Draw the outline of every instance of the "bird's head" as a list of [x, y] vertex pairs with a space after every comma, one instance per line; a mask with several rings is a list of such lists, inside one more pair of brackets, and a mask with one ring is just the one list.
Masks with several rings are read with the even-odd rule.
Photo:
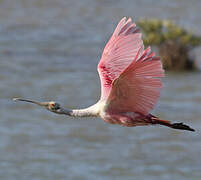
[[50, 111], [52, 111], [52, 112], [60, 114], [62, 109], [61, 108], [60, 104], [53, 101], [49, 101], [51, 102], [47, 102], [47, 104], [45, 108]]
[[60, 104], [57, 103], [53, 101], [47, 102], [41, 102], [25, 99], [19, 98], [15, 98], [12, 100], [17, 101], [22, 101], [35, 104], [45, 108], [46, 109], [52, 112], [59, 114], [63, 114], [63, 110], [60, 105]]

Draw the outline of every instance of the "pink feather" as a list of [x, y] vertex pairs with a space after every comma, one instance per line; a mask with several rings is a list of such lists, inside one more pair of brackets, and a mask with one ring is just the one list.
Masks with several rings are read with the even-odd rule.
[[120, 76], [113, 81], [111, 90], [109, 96], [107, 100], [107, 111], [112, 112], [134, 112], [139, 113], [144, 115], [148, 115], [149, 113], [154, 107], [160, 95], [160, 90], [162, 87], [162, 83], [159, 78], [164, 76], [164, 71], [163, 71], [161, 62], [159, 57], [154, 56], [149, 47], [141, 53], [143, 49], [143, 45], [139, 50], [135, 58], [132, 62], [120, 75]]
[[116, 28], [112, 36], [106, 46], [104, 50], [100, 61], [98, 65], [98, 71], [100, 76], [101, 82], [101, 100], [106, 100], [107, 108], [106, 110], [109, 112], [133, 112], [140, 113], [146, 115], [152, 110], [158, 99], [160, 95], [160, 90], [162, 86], [162, 82], [159, 78], [164, 76], [161, 62], [159, 57], [156, 57], [154, 53], [151, 53], [151, 48], [149, 47], [145, 50], [139, 29], [137, 29], [130, 17], [126, 22], [126, 18], [123, 18], [119, 23]]
[[141, 34], [134, 23], [133, 24], [131, 18], [129, 18], [126, 22], [126, 18], [123, 18], [118, 24], [112, 36], [104, 49], [101, 59], [98, 65], [98, 71], [100, 76], [101, 82], [101, 100], [106, 100], [110, 92], [112, 86], [112, 82], [127, 68], [132, 61], [133, 59], [136, 55], [140, 47], [144, 45], [141, 38]]

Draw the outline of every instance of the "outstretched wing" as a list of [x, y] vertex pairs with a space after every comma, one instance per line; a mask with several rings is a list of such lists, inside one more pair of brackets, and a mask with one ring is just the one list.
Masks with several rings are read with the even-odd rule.
[[141, 34], [134, 23], [133, 24], [131, 18], [129, 18], [126, 22], [126, 18], [124, 17], [118, 24], [112, 36], [109, 41], [106, 45], [103, 52], [101, 59], [98, 65], [98, 70], [101, 81], [101, 100], [106, 99], [107, 99], [108, 96], [111, 89], [112, 83], [129, 65], [132, 61], [136, 55], [139, 49], [143, 44], [143, 43], [141, 39]]
[[112, 88], [110, 92], [109, 96], [107, 100], [107, 107], [106, 111], [115, 112], [137, 112], [146, 115], [153, 109], [160, 95], [160, 90], [162, 86], [162, 81], [161, 83], [160, 77], [164, 77], [164, 73], [160, 59], [160, 57], [156, 57], [154, 53], [151, 53], [150, 47], [144, 50], [143, 45], [132, 62], [121, 74], [112, 84]]

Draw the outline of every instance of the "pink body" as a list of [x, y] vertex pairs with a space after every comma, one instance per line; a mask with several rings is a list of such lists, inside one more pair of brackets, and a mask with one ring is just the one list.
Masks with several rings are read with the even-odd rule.
[[103, 118], [105, 122], [113, 124], [118, 124], [124, 126], [138, 126], [147, 125], [151, 123], [149, 116], [146, 117], [134, 112], [130, 112], [126, 113], [114, 113], [116, 114], [106, 113], [106, 114]]

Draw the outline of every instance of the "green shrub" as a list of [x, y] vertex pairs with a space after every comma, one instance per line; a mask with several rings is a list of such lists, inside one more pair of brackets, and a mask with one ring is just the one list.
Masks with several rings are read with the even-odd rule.
[[158, 47], [159, 53], [162, 59], [163, 65], [165, 69], [170, 70], [191, 70], [196, 69], [195, 65], [195, 61], [190, 58], [189, 53], [193, 48], [200, 45], [201, 43], [201, 37], [197, 36], [181, 27], [168, 20], [150, 19], [142, 19], [137, 22], [138, 26], [141, 28], [143, 35], [143, 39], [146, 46], [151, 45]]

